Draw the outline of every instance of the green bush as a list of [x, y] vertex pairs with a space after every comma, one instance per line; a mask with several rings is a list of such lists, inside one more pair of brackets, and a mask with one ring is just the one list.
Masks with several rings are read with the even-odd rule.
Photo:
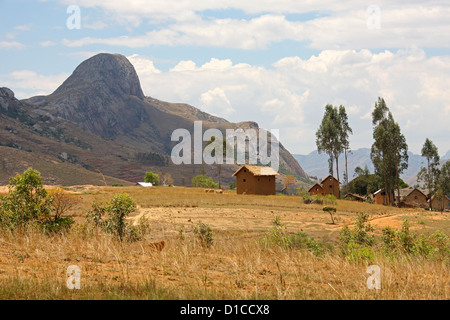
[[61, 217], [65, 210], [60, 210], [59, 201], [57, 209], [53, 203], [53, 197], [49, 196], [42, 183], [42, 179], [39, 171], [29, 168], [22, 174], [16, 174], [16, 176], [10, 178], [8, 188], [8, 195], [0, 197], [0, 225], [11, 230], [24, 230], [28, 227], [36, 228], [48, 233], [52, 233], [66, 231], [71, 228], [74, 222], [71, 217]]
[[276, 217], [273, 222], [273, 227], [266, 231], [266, 235], [259, 241], [261, 245], [266, 248], [276, 246], [280, 247], [284, 249], [306, 249], [314, 254], [314, 255], [321, 256], [325, 253], [326, 250], [332, 250], [331, 244], [330, 246], [322, 242], [318, 241], [313, 238], [309, 238], [307, 234], [303, 232], [299, 232], [295, 234], [289, 234], [286, 230], [285, 225], [281, 223], [280, 217]]
[[145, 173], [144, 181], [148, 183], [152, 183], [153, 185], [157, 185], [159, 184], [160, 178], [158, 174], [150, 171]]
[[[126, 222], [126, 217], [136, 210], [136, 205], [133, 199], [126, 193], [115, 194], [112, 199], [106, 204], [100, 204], [94, 203], [91, 210], [86, 215], [88, 221], [93, 222], [95, 226], [100, 227], [102, 230], [115, 236], [121, 241], [125, 239], [132, 241], [138, 240], [141, 238], [137, 229]], [[106, 215], [108, 219], [105, 219]]]
[[193, 187], [210, 188], [218, 188], [218, 183], [215, 183], [212, 178], [208, 177], [205, 175], [196, 175], [192, 180], [192, 185]]
[[211, 228], [207, 225], [203, 223], [199, 223], [194, 229], [194, 234], [198, 235], [198, 239], [199, 238], [201, 243], [203, 247], [210, 248], [213, 244], [214, 240], [213, 239], [213, 234]]

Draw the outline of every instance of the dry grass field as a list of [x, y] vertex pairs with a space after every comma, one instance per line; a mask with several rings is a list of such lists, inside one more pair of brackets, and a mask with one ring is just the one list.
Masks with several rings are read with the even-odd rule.
[[[174, 187], [110, 187], [75, 186], [65, 188], [76, 203], [68, 213], [75, 218], [76, 224], [68, 234], [47, 236], [35, 231], [19, 234], [3, 231], [0, 235], [0, 299], [441, 299], [450, 299], [449, 259], [428, 259], [421, 256], [401, 255], [394, 257], [376, 253], [370, 260], [351, 260], [340, 254], [337, 244], [339, 232], [344, 226], [353, 227], [357, 213], [368, 212], [375, 234], [381, 235], [381, 229], [388, 226], [399, 230], [405, 218], [410, 222], [412, 232], [428, 235], [440, 230], [450, 236], [450, 213], [431, 212], [420, 209], [403, 209], [341, 200], [337, 202], [336, 224], [331, 224], [330, 215], [322, 211], [323, 205], [305, 204], [297, 196], [239, 196], [232, 192], [221, 194], [205, 193], [203, 189]], [[93, 203], [108, 201], [115, 193], [127, 192], [139, 206], [129, 219], [130, 224], [144, 223], [146, 234], [143, 240], [133, 242], [119, 242], [110, 235], [90, 228], [86, 223], [85, 215]], [[262, 245], [262, 240], [273, 227], [273, 222], [278, 216], [289, 234], [304, 232], [309, 236], [335, 246], [332, 250], [316, 256], [311, 250]], [[67, 268], [72, 265], [81, 267], [81, 290], [70, 290], [66, 288]], [[381, 290], [368, 290], [366, 283], [369, 274], [365, 270], [373, 263], [381, 268]], [[193, 229], [201, 222], [211, 227], [214, 242], [210, 248], [204, 247]], [[161, 251], [154, 250], [150, 243], [165, 240], [165, 248]]]

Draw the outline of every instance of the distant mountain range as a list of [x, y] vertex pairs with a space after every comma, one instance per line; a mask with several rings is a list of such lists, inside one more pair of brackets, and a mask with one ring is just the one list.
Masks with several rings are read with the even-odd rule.
[[[328, 157], [326, 154], [319, 154], [317, 150], [316, 150], [307, 155], [292, 154], [294, 157], [305, 171], [309, 175], [318, 179], [325, 177], [329, 174]], [[374, 173], [374, 168], [370, 156], [370, 148], [361, 148], [356, 150], [352, 150], [350, 154], [348, 154], [348, 162], [349, 182], [354, 178], [354, 171], [357, 166], [363, 168], [367, 165], [371, 173]], [[408, 164], [408, 169], [401, 174], [402, 179], [411, 186], [417, 183], [416, 176], [420, 169], [425, 165], [426, 161], [422, 156], [408, 152], [409, 157]], [[340, 180], [343, 181], [343, 174], [345, 171], [345, 159], [343, 154], [339, 159], [339, 168]], [[441, 164], [450, 159], [450, 149], [441, 159]]]
[[[172, 147], [178, 143], [171, 140], [171, 134], [175, 129], [184, 128], [192, 133], [195, 121], [202, 121], [203, 129], [215, 128], [224, 133], [226, 129], [250, 128], [261, 131], [257, 123], [250, 121], [234, 123], [206, 113], [194, 107], [181, 103], [170, 103], [144, 96], [138, 76], [132, 64], [123, 55], [102, 53], [94, 56], [83, 62], [75, 69], [72, 75], [51, 94], [46, 96], [38, 96], [23, 100], [17, 100], [10, 89], [0, 87], [0, 184], [6, 184], [10, 176], [31, 166], [43, 173], [44, 183], [65, 185], [78, 184], [127, 184], [142, 181], [146, 171], [152, 170], [161, 173], [171, 173], [176, 185], [190, 186], [192, 177], [204, 171], [217, 181], [217, 168], [213, 165], [174, 165], [170, 158]], [[280, 166], [285, 172], [307, 179], [307, 175], [291, 154], [279, 143]], [[226, 184], [234, 180], [232, 174], [237, 169], [237, 165], [228, 164], [222, 166], [222, 182]]]

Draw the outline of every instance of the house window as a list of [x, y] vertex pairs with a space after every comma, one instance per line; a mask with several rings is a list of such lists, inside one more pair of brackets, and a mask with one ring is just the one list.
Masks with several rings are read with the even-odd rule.
[[318, 191], [318, 188], [316, 188], [316, 191]]
[[243, 182], [246, 182], [246, 179], [243, 179]]
[[245, 168], [244, 170], [245, 174], [247, 171]]
[[418, 199], [418, 196], [415, 196], [414, 199]]
[[332, 186], [332, 185], [330, 185], [329, 187], [331, 190]]

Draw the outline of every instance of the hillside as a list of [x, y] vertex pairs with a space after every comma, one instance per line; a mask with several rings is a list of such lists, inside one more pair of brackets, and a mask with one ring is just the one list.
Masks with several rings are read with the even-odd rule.
[[[210, 115], [194, 107], [181, 103], [170, 103], [144, 96], [135, 69], [124, 56], [116, 54], [98, 54], [80, 64], [69, 78], [51, 94], [47, 96], [38, 96], [19, 101], [8, 88], [0, 88], [0, 144], [6, 147], [27, 151], [36, 155], [44, 155], [67, 162], [96, 174], [100, 171], [105, 175], [132, 182], [141, 181], [146, 171], [152, 170], [162, 173], [171, 173], [177, 185], [190, 185], [190, 181], [193, 176], [200, 173], [200, 165], [187, 165], [177, 166], [171, 163], [170, 154], [173, 147], [177, 142], [171, 142], [171, 134], [176, 129], [183, 128], [193, 133], [193, 122], [202, 120], [204, 129], [217, 128], [225, 134], [225, 129], [247, 128], [251, 127], [259, 130], [258, 124], [251, 122], [231, 123], [224, 119]], [[284, 173], [292, 174], [307, 180], [307, 175], [292, 155], [280, 144], [280, 166]], [[230, 175], [237, 169], [237, 165], [224, 165], [222, 169], [222, 181], [226, 184], [234, 180]], [[216, 166], [205, 166], [206, 172], [216, 179]]]

